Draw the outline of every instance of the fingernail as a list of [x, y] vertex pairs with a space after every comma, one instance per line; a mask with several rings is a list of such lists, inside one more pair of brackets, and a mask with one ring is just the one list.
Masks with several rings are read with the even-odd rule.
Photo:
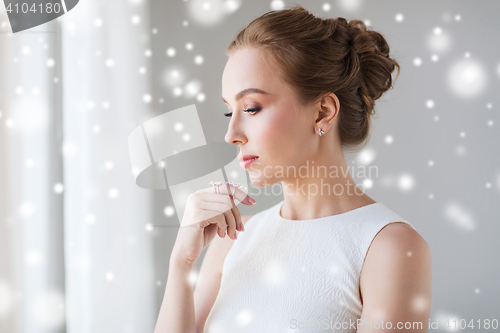
[[237, 239], [237, 233], [235, 230], [234, 234], [234, 238]]
[[253, 204], [257, 203], [256, 202], [253, 198], [249, 197], [249, 202]]
[[244, 225], [241, 221], [240, 223], [240, 227], [241, 231], [242, 231], [246, 230], [244, 229]]

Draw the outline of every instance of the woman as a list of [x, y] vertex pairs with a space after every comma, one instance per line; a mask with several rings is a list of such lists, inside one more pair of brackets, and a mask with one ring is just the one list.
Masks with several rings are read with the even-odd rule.
[[[240, 160], [253, 159], [252, 163], [241, 161], [255, 187], [265, 187], [281, 181], [285, 195], [282, 202], [253, 216], [241, 216], [232, 198], [250, 206], [253, 199], [232, 185], [221, 186], [216, 194], [212, 186], [190, 195], [170, 260], [170, 269], [164, 298], [155, 332], [358, 332], [403, 330], [413, 332], [427, 332], [431, 306], [431, 257], [428, 245], [411, 224], [358, 189], [350, 175], [343, 154], [344, 149], [359, 148], [367, 142], [375, 101], [392, 86], [391, 73], [399, 64], [389, 57], [389, 46], [381, 34], [367, 29], [361, 20], [323, 19], [314, 16], [299, 5], [289, 9], [268, 12], [255, 20], [239, 33], [227, 49], [228, 59], [222, 78], [223, 98], [229, 109], [230, 122], [225, 140], [238, 146]], [[209, 244], [193, 293], [191, 276], [200, 253]], [[308, 173], [299, 172], [305, 165]]]

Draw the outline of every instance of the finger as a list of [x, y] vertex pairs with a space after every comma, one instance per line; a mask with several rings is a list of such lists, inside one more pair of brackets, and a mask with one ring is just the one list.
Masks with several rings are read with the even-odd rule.
[[[235, 228], [239, 231], [243, 231], [243, 224], [241, 220], [241, 215], [239, 210], [234, 201], [230, 196], [225, 194], [207, 193], [202, 193], [203, 199], [202, 201], [213, 203], [223, 203], [228, 205], [227, 209], [232, 211], [235, 221]], [[204, 206], [204, 209], [210, 209], [210, 206]], [[226, 211], [218, 210], [218, 211], [222, 213]]]
[[224, 214], [215, 212], [211, 210], [210, 211], [208, 210], [200, 209], [201, 216], [210, 224], [214, 224], [217, 225], [217, 233], [219, 237], [224, 238], [226, 234], [227, 229], [227, 225], [226, 220]]
[[[219, 202], [204, 201], [199, 204], [200, 209], [217, 212], [218, 213], [223, 213], [227, 227], [227, 233], [231, 239], [236, 239], [235, 234], [235, 230], [242, 231], [238, 229], [238, 226], [241, 221], [241, 216], [238, 220], [237, 216], [239, 216], [239, 211], [237, 207], [231, 208], [230, 205], [231, 203], [227, 202], [223, 203]], [[234, 213], [235, 209], [237, 213], [236, 217]], [[225, 200], [231, 199], [226, 196]]]
[[[236, 187], [233, 189], [234, 186], [232, 185], [225, 186], [225, 184], [219, 186], [219, 188], [220, 194], [224, 194], [228, 195], [234, 191], [234, 195], [233, 197], [243, 204], [251, 206], [252, 205], [256, 203], [256, 201], [252, 198], [240, 188]], [[201, 189], [196, 191], [196, 193], [205, 193], [210, 194], [210, 193], [218, 195], [214, 191], [213, 187], [206, 187], [208, 188]], [[228, 186], [230, 187], [228, 190]]]
[[228, 194], [229, 200], [225, 199], [230, 202], [229, 203], [231, 207], [231, 211], [232, 215], [229, 218], [231, 219], [227, 221], [232, 223], [234, 220], [234, 229], [231, 223], [229, 226], [229, 231], [232, 238], [235, 239], [237, 238], [237, 234], [236, 231], [242, 231], [243, 229], [243, 225], [241, 221], [241, 216], [239, 210], [234, 202], [234, 196], [236, 192], [237, 187], [235, 185], [225, 184], [226, 190]]

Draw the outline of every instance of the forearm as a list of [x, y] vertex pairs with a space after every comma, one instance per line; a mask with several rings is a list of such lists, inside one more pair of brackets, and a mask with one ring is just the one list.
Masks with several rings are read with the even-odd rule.
[[187, 263], [181, 260], [177, 260], [173, 257], [171, 257], [166, 287], [164, 296], [157, 321], [154, 333], [196, 333], [195, 315], [193, 291], [193, 285], [190, 281], [189, 276], [195, 270], [196, 263]]

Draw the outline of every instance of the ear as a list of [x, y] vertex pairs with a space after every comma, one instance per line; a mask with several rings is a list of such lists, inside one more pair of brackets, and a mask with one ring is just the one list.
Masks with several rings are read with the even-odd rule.
[[316, 103], [317, 116], [316, 121], [316, 126], [315, 131], [321, 128], [324, 132], [325, 136], [329, 131], [329, 130], [333, 129], [333, 125], [335, 121], [338, 117], [340, 107], [340, 103], [337, 96], [332, 92], [328, 93], [328, 94], [321, 98], [321, 100]]

